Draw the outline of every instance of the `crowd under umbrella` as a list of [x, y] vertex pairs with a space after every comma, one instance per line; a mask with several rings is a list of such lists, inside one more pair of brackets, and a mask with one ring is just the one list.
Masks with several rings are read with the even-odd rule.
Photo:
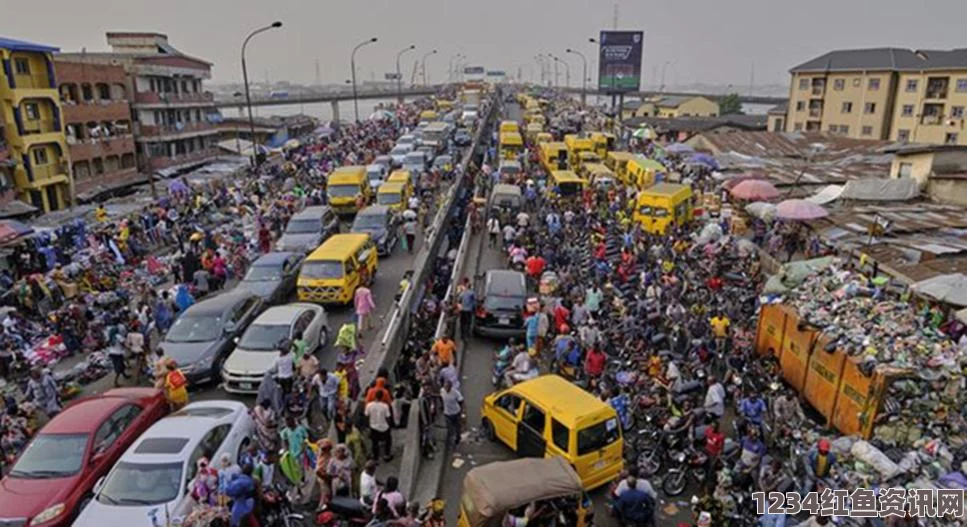
[[712, 155], [704, 153], [695, 153], [687, 160], [691, 164], [704, 165], [713, 170], [719, 170], [719, 165], [716, 159]]
[[730, 194], [736, 198], [748, 201], [766, 201], [774, 199], [780, 196], [780, 192], [775, 187], [772, 183], [762, 180], [753, 179], [740, 182], [729, 190]]
[[808, 221], [823, 218], [829, 215], [829, 212], [821, 206], [806, 200], [800, 199], [788, 199], [777, 204], [777, 216], [779, 219], [800, 221]]

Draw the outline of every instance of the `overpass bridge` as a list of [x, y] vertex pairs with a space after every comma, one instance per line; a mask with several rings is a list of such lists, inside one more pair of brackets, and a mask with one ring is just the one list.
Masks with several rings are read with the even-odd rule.
[[[252, 107], [268, 106], [297, 105], [315, 103], [330, 103], [332, 107], [334, 120], [339, 120], [339, 102], [353, 100], [352, 89], [280, 97], [254, 97], [251, 101]], [[415, 86], [404, 88], [399, 92], [394, 88], [377, 88], [359, 89], [356, 96], [357, 100], [392, 99], [400, 95], [404, 97], [423, 96], [433, 95], [439, 91], [440, 86]], [[234, 97], [230, 99], [216, 99], [214, 105], [218, 108], [234, 108], [243, 109], [247, 106], [244, 97]]]
[[[650, 97], [675, 96], [695, 97], [700, 96], [718, 102], [728, 94], [721, 93], [714, 94], [691, 92], [677, 92], [639, 91], [637, 92], [625, 92], [625, 98], [629, 97], [645, 99]], [[739, 98], [742, 103], [753, 104], [766, 104], [777, 105], [788, 102], [788, 98], [782, 97], [746, 95], [739, 94]], [[610, 95], [607, 91], [589, 88], [586, 93], [589, 95], [599, 95], [606, 96]], [[568, 87], [558, 89], [570, 93], [580, 94], [583, 90], [580, 88]]]

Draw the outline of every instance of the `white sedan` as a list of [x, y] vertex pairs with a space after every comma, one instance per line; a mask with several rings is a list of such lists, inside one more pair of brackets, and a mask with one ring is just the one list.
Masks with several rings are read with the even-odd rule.
[[240, 402], [216, 400], [192, 403], [175, 413], [158, 421], [130, 446], [107, 475], [96, 483], [94, 495], [74, 523], [75, 527], [174, 525], [179, 525], [194, 505], [190, 490], [198, 468], [198, 461], [204, 457], [214, 465], [226, 453], [235, 462], [248, 443], [255, 440], [255, 427], [246, 405]]
[[280, 347], [286, 345], [301, 333], [303, 338], [308, 344], [306, 353], [312, 353], [324, 347], [328, 341], [330, 333], [327, 314], [321, 306], [308, 303], [293, 303], [286, 305], [272, 307], [261, 314], [245, 331], [235, 349], [226, 361], [223, 368], [224, 389], [229, 393], [248, 394], [256, 394], [264, 375], [275, 363], [279, 355]]

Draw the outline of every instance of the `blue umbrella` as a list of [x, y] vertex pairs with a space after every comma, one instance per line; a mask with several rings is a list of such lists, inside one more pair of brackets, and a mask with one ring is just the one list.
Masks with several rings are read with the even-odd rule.
[[714, 170], [718, 170], [719, 166], [716, 159], [712, 156], [708, 154], [700, 153], [696, 153], [691, 156], [688, 161], [695, 164], [701, 164], [705, 165]]
[[665, 147], [665, 151], [677, 154], [685, 154], [694, 152], [694, 148], [686, 144], [680, 143], [673, 143]]

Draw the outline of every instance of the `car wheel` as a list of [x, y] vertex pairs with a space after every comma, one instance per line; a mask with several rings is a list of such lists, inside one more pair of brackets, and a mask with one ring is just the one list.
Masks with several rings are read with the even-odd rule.
[[496, 436], [494, 428], [492, 424], [489, 419], [483, 418], [481, 425], [482, 432], [484, 437], [490, 441], [496, 441]]

